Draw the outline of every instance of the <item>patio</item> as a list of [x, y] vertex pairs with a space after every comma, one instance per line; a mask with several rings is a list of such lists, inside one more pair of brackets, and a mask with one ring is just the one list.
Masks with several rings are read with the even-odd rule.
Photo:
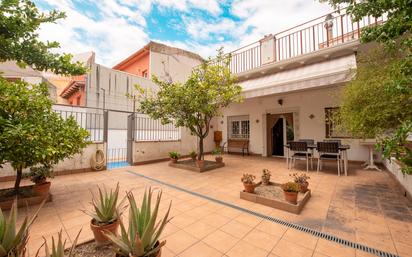
[[[347, 177], [336, 175], [336, 167], [332, 164], [326, 164], [322, 172], [309, 171], [312, 197], [300, 214], [296, 215], [239, 199], [239, 192], [243, 187], [239, 179], [244, 172], [253, 173], [259, 177], [263, 168], [268, 168], [272, 173], [272, 181], [283, 182], [290, 180], [285, 160], [281, 159], [231, 155], [224, 155], [226, 167], [203, 173], [197, 173], [169, 167], [166, 162], [136, 166], [101, 172], [59, 176], [52, 180], [53, 202], [46, 204], [32, 228], [29, 244], [29, 254], [34, 254], [43, 241], [41, 236], [50, 237], [63, 229], [70, 242], [83, 226], [80, 242], [92, 239], [92, 234], [89, 228], [89, 217], [79, 210], [89, 208], [90, 190], [100, 183], [112, 188], [119, 180], [122, 191], [131, 190], [139, 197], [147, 185], [163, 188], [163, 212], [170, 200], [172, 201], [172, 219], [163, 236], [168, 241], [161, 256], [227, 256], [231, 257], [252, 256], [375, 256], [369, 253], [339, 244], [256, 216], [191, 193], [195, 193], [289, 222], [295, 223], [348, 240], [400, 256], [408, 256], [412, 251], [412, 203], [406, 200], [397, 189], [397, 183], [385, 172], [362, 170], [359, 164], [350, 164]], [[297, 165], [295, 170], [304, 171], [306, 167], [302, 162]], [[158, 181], [176, 186], [174, 188], [158, 183]], [[2, 188], [13, 184], [8, 182], [0, 184]]]

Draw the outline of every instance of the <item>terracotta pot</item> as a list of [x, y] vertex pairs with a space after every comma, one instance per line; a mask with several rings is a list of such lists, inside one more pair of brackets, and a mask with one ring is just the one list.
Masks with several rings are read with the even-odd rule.
[[244, 187], [244, 191], [248, 193], [254, 193], [254, 190], [256, 186], [256, 184], [251, 184], [243, 183]]
[[217, 163], [222, 163], [223, 161], [223, 157], [221, 156], [216, 156], [215, 159]]
[[110, 244], [110, 242], [106, 236], [104, 235], [103, 231], [109, 231], [116, 235], [120, 224], [119, 220], [117, 220], [111, 224], [100, 226], [93, 224], [95, 223], [94, 218], [92, 221], [91, 219], [90, 225], [92, 232], [93, 232], [96, 244], [99, 246]]
[[[159, 251], [157, 254], [156, 254], [148, 256], [143, 256], [146, 257], [161, 257], [161, 247]], [[129, 256], [124, 256], [117, 253], [116, 254], [115, 256], [118, 257], [127, 257]]]
[[205, 164], [204, 160], [196, 160], [196, 166], [200, 168], [204, 168]]
[[309, 183], [308, 182], [304, 182], [304, 183], [299, 184], [301, 194], [302, 193], [306, 193], [308, 190]]
[[285, 200], [288, 202], [293, 204], [297, 204], [297, 200], [298, 194], [297, 192], [290, 192], [284, 191]]
[[44, 196], [48, 195], [50, 190], [51, 182], [43, 182], [45, 183], [40, 183], [33, 185], [32, 190], [33, 188], [33, 192], [37, 194], [37, 195]]
[[177, 160], [179, 159], [170, 158], [170, 162], [173, 163], [177, 163]]

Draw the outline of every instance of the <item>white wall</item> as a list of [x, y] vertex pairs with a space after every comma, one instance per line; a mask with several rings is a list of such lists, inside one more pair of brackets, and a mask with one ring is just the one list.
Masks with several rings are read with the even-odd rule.
[[387, 160], [384, 160], [384, 164], [388, 170], [390, 172], [394, 175], [397, 180], [405, 189], [408, 193], [410, 198], [411, 196], [412, 198], [412, 175], [403, 174], [401, 171], [401, 168], [393, 158], [391, 161]]
[[193, 68], [201, 63], [200, 60], [192, 58], [183, 53], [178, 52], [165, 54], [157, 52], [151, 51], [150, 56], [150, 71], [151, 75], [157, 75], [160, 79], [168, 81], [170, 75], [173, 82], [179, 82], [184, 83], [187, 79], [191, 72]]
[[[197, 137], [190, 135], [190, 131], [186, 129], [182, 128], [181, 140], [175, 141], [162, 141], [156, 142], [152, 141], [148, 142], [134, 142], [133, 151], [133, 158], [134, 162], [141, 162], [161, 159], [168, 158], [168, 153], [172, 151], [176, 151], [183, 155], [187, 155], [193, 150], [197, 151]], [[208, 136], [204, 141], [204, 152], [210, 152], [214, 149], [213, 134], [214, 129], [210, 129], [210, 132]], [[214, 123], [212, 126], [215, 128]]]
[[[83, 150], [81, 154], [77, 154], [71, 158], [68, 158], [60, 162], [54, 166], [54, 171], [63, 171], [67, 170], [71, 171], [72, 170], [87, 169], [91, 168], [90, 161], [92, 157], [98, 149], [103, 150], [104, 152], [104, 143], [94, 143], [89, 145]], [[15, 175], [15, 173], [11, 166], [8, 164], [0, 168], [0, 177], [11, 176]]]
[[[253, 153], [266, 155], [266, 113], [288, 113], [293, 112], [296, 114], [294, 119], [295, 133], [295, 139], [307, 138], [319, 141], [325, 139], [326, 132], [325, 123], [325, 113], [324, 108], [329, 107], [335, 107], [339, 105], [338, 96], [340, 87], [330, 87], [279, 95], [276, 95], [247, 99], [242, 103], [233, 104], [224, 110], [224, 117], [217, 118], [218, 128], [223, 131], [223, 140], [227, 142], [227, 116], [242, 115], [249, 115], [250, 125], [250, 151]], [[351, 160], [364, 161], [368, 159], [368, 152], [366, 147], [359, 145], [359, 140], [351, 139], [343, 139], [342, 142], [346, 144], [350, 144], [351, 148], [348, 153], [348, 158]], [[278, 98], [283, 100], [283, 106], [278, 104]], [[313, 119], [309, 118], [311, 114], [315, 115]], [[258, 124], [255, 120], [259, 120]]]

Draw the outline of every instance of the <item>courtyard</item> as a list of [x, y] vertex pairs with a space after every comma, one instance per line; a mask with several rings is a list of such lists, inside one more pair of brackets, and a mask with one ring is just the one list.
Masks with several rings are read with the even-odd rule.
[[[90, 209], [91, 191], [96, 191], [96, 185], [104, 185], [109, 188], [120, 182], [122, 197], [126, 191], [132, 190], [137, 198], [141, 198], [146, 187], [161, 188], [163, 192], [161, 207], [163, 212], [172, 200], [171, 219], [162, 236], [167, 242], [162, 251], [162, 256], [227, 256], [231, 257], [252, 256], [374, 256], [378, 253], [385, 253], [402, 256], [409, 256], [412, 251], [410, 243], [412, 239], [412, 203], [397, 190], [397, 182], [385, 171], [365, 171], [357, 162], [349, 165], [348, 176], [337, 176], [335, 164], [326, 164], [322, 172], [309, 171], [309, 180], [312, 197], [299, 215], [289, 213], [239, 199], [239, 191], [243, 189], [240, 179], [243, 173], [254, 173], [260, 181], [261, 170], [267, 167], [272, 173], [272, 181], [283, 183], [290, 180], [289, 173], [305, 170], [305, 164], [299, 164], [292, 171], [288, 170], [284, 159], [233, 155], [224, 155], [225, 167], [204, 173], [198, 173], [169, 167], [167, 162], [133, 166], [107, 171], [74, 174], [55, 177], [52, 181], [51, 191], [54, 200], [44, 206], [31, 230], [28, 248], [29, 254], [33, 256], [43, 241], [42, 236], [48, 239], [62, 229], [68, 242], [74, 239], [81, 227], [80, 243], [92, 240], [93, 235], [89, 227], [90, 219], [82, 210]], [[367, 246], [366, 250], [355, 249], [354, 243]], [[1, 182], [1, 188], [12, 186], [12, 182]], [[292, 224], [300, 224], [299, 229], [289, 226]], [[264, 217], [274, 217], [278, 222], [272, 221]], [[21, 217], [25, 214], [23, 209], [18, 213]], [[333, 236], [325, 239], [324, 234]], [[127, 220], [127, 212], [122, 219]], [[37, 207], [30, 207], [31, 212]]]

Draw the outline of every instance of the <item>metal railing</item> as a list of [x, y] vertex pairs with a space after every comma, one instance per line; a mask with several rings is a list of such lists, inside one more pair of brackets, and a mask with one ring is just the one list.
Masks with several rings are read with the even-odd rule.
[[127, 148], [108, 148], [107, 151], [107, 161], [108, 163], [121, 162], [126, 162], [127, 158]]
[[60, 105], [54, 105], [53, 110], [57, 113], [64, 119], [71, 117], [73, 117], [82, 128], [86, 129], [90, 133], [88, 140], [95, 142], [103, 142], [104, 126], [104, 119], [102, 111], [98, 109], [82, 107], [76, 107]]
[[378, 18], [366, 17], [357, 22], [353, 22], [351, 15], [344, 13], [333, 12], [281, 32], [267, 38], [274, 41], [267, 45], [272, 49], [263, 48], [262, 45], [265, 39], [263, 39], [228, 53], [226, 56], [231, 57], [229, 67], [232, 73], [239, 73], [258, 68], [266, 64], [282, 61], [330, 47], [335, 46], [361, 38], [360, 37], [361, 29], [366, 27], [384, 23], [388, 17], [384, 16]]
[[160, 120], [155, 120], [149, 117], [145, 117], [137, 116], [135, 119], [135, 141], [176, 141], [181, 139], [181, 132], [180, 128], [176, 128], [173, 124], [164, 124], [166, 125], [161, 124]]

